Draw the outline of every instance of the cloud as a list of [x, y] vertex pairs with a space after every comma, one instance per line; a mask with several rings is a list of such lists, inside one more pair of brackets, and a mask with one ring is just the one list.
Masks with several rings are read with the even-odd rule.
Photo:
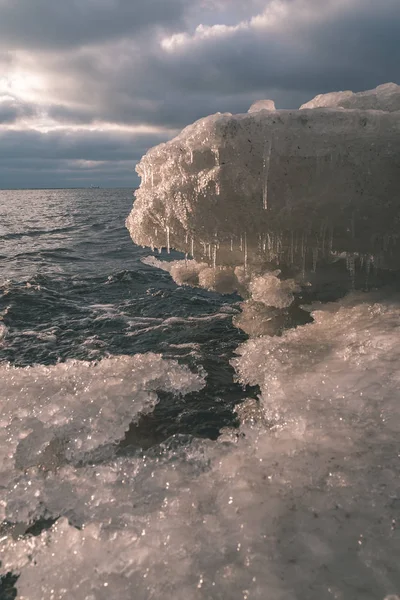
[[55, 185], [57, 181], [64, 186], [93, 183], [93, 178], [102, 184], [114, 182], [119, 185], [124, 184], [134, 188], [138, 182], [134, 169], [136, 163], [149, 147], [165, 141], [166, 133], [139, 133], [123, 131], [75, 130], [65, 128], [45, 133], [33, 130], [0, 130], [0, 188], [37, 187]]
[[11, 98], [7, 97], [0, 97], [0, 124], [7, 124], [14, 123], [19, 120], [23, 118], [29, 117], [33, 117], [36, 113], [36, 108], [34, 105]]
[[51, 0], [0, 0], [0, 46], [9, 49], [35, 49], [40, 51], [85, 46], [98, 42], [103, 43], [109, 40], [135, 35], [155, 26], [174, 27], [181, 22], [184, 6], [184, 0], [109, 0], [70, 0], [63, 2]]
[[[400, 17], [400, 5], [397, 0], [384, 0], [379, 4], [370, 0], [328, 0], [322, 4], [314, 0], [273, 0], [258, 14], [250, 13], [248, 19], [238, 20], [243, 11], [231, 12], [229, 25], [219, 23], [194, 27], [168, 34], [151, 33], [144, 39], [127, 39], [105, 40], [103, 45], [82, 48], [52, 56], [41, 57], [40, 61], [49, 74], [48, 94], [56, 106], [51, 109], [51, 117], [65, 122], [91, 123], [94, 119], [122, 123], [143, 123], [173, 127], [181, 127], [198, 118], [214, 111], [244, 111], [256, 99], [272, 95], [278, 107], [296, 107], [318, 93], [341, 89], [363, 90], [398, 78]], [[251, 3], [251, 11], [260, 8], [261, 3]], [[222, 2], [218, 16], [224, 15]]]
[[[0, 78], [0, 129], [13, 124], [32, 128], [23, 142], [20, 132], [8, 132], [7, 147], [17, 154], [17, 146], [26, 143], [25, 155], [46, 152], [65, 160], [108, 160], [114, 165], [130, 148], [132, 157], [137, 157], [160, 138], [155, 135], [144, 136], [140, 142], [129, 133], [131, 127], [146, 126], [160, 131], [161, 138], [205, 115], [217, 112], [244, 112], [257, 99], [272, 98], [279, 108], [296, 108], [319, 93], [345, 89], [361, 91], [391, 80], [399, 84], [400, 44], [400, 4], [398, 0], [294, 0], [178, 0], [73, 0], [64, 3], [51, 0], [0, 0], [0, 66], [6, 77]], [[56, 129], [53, 135], [32, 142], [33, 129]], [[127, 129], [126, 137], [110, 135], [110, 124]], [[93, 130], [99, 131], [95, 149]]]

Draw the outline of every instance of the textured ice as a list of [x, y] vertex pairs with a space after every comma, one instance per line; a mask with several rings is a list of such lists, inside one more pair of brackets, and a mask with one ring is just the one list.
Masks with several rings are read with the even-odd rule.
[[265, 100], [260, 100], [252, 104], [248, 112], [250, 113], [255, 112], [259, 112], [257, 111], [264, 110], [275, 111], [276, 109], [274, 101], [267, 99]]
[[249, 287], [251, 295], [254, 301], [278, 308], [284, 308], [290, 306], [294, 298], [293, 292], [299, 291], [299, 285], [293, 280], [287, 279], [282, 281], [276, 276], [279, 275], [279, 271], [272, 273], [266, 273], [260, 276], [254, 277], [251, 281]]
[[[291, 265], [299, 271], [316, 270], [318, 265], [341, 256], [348, 257], [349, 270], [367, 266], [399, 268], [399, 242], [400, 202], [398, 192], [398, 170], [400, 151], [400, 113], [371, 110], [349, 110], [338, 107], [292, 111], [259, 111], [241, 115], [217, 114], [200, 120], [185, 129], [174, 139], [149, 150], [136, 167], [142, 180], [127, 225], [134, 241], [144, 246], [176, 248], [211, 266], [262, 265]], [[379, 106], [389, 108], [384, 99], [391, 98], [396, 103], [400, 97], [399, 88], [390, 84], [364, 96], [382, 100]]]
[[72, 597], [77, 600], [176, 598], [180, 600], [200, 600], [212, 598], [294, 600], [381, 600], [400, 591], [398, 560], [400, 549], [399, 509], [400, 503], [398, 432], [400, 426], [399, 365], [400, 305], [397, 297], [384, 298], [381, 294], [353, 295], [343, 301], [314, 309], [315, 322], [277, 337], [261, 337], [242, 344], [234, 363], [242, 382], [261, 383], [260, 402], [250, 401], [240, 407], [241, 430], [227, 430], [219, 441], [193, 441], [189, 444], [170, 443], [146, 456], [114, 459], [103, 465], [64, 465], [45, 474], [35, 467], [22, 470], [7, 502], [37, 505], [45, 517], [59, 518], [51, 528], [35, 538], [4, 535], [1, 542], [2, 571], [18, 572], [18, 599], [43, 600]]
[[318, 95], [312, 100], [302, 105], [300, 109], [323, 108], [337, 108], [367, 110], [377, 110], [389, 112], [400, 111], [400, 86], [393, 83], [388, 83], [379, 86], [372, 90], [356, 93], [350, 91], [336, 92]]
[[[18, 600], [132, 600], [174, 598], [178, 600], [398, 600], [400, 589], [399, 466], [400, 390], [400, 298], [397, 291], [354, 292], [336, 303], [311, 305], [312, 319], [296, 301], [300, 284], [315, 270], [328, 281], [337, 261], [344, 260], [352, 283], [358, 269], [398, 267], [399, 198], [398, 193], [399, 115], [381, 110], [329, 108], [284, 111], [258, 110], [245, 115], [216, 115], [197, 122], [172, 141], [149, 151], [137, 168], [143, 181], [127, 224], [135, 241], [153, 247], [177, 248], [193, 258], [177, 262], [146, 258], [146, 263], [169, 271], [178, 284], [200, 286], [225, 293], [236, 290], [243, 296], [242, 311], [233, 321], [250, 335], [232, 361], [239, 383], [259, 385], [259, 398], [246, 401], [237, 409], [240, 428], [225, 430], [216, 442], [177, 436], [146, 452], [122, 458], [115, 449], [131, 422], [155, 407], [158, 389], [183, 394], [203, 387], [204, 376], [154, 354], [104, 359], [96, 365], [74, 361], [54, 366], [19, 369], [1, 366], [0, 510], [3, 521], [0, 538], [1, 574], [16, 573]], [[46, 530], [35, 536], [29, 527], [33, 524]], [[377, 90], [380, 99], [391, 94]]]
[[2, 482], [10, 487], [11, 493], [6, 501], [0, 503], [1, 516], [12, 522], [29, 522], [34, 518], [41, 517], [41, 499], [32, 495], [32, 505], [25, 497], [30, 491], [22, 474], [30, 469], [45, 473], [55, 470], [67, 464], [76, 464], [109, 455], [111, 446], [123, 438], [130, 425], [140, 415], [151, 411], [158, 401], [157, 391], [162, 390], [179, 394], [184, 394], [201, 389], [204, 385], [204, 376], [192, 373], [187, 367], [180, 366], [174, 361], [162, 359], [160, 355], [149, 353], [145, 355], [123, 356], [104, 359], [97, 364], [79, 361], [70, 361], [54, 366], [37, 366], [28, 368], [0, 367], [1, 392], [0, 399], [0, 475]]

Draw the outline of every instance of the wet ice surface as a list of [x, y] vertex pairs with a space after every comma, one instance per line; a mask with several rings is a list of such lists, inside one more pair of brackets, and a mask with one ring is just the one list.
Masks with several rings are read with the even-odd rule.
[[399, 426], [399, 365], [400, 297], [381, 294], [357, 295], [313, 310], [315, 322], [286, 332], [280, 337], [260, 337], [240, 345], [235, 366], [242, 381], [262, 384], [259, 406], [250, 401], [241, 407], [241, 430], [227, 430], [219, 441], [170, 441], [143, 456], [112, 458], [98, 465], [65, 464], [45, 470], [26, 465], [12, 471], [13, 483], [5, 499], [5, 518], [18, 523], [19, 511], [41, 517], [57, 519], [53, 526], [38, 536], [15, 539], [7, 535], [2, 543], [3, 569], [21, 573], [17, 586], [21, 598], [109, 598], [110, 591], [115, 598], [142, 598], [304, 598], [381, 598], [400, 589], [398, 562], [400, 543], [398, 524], [400, 503], [398, 430]]
[[[400, 592], [399, 475], [400, 380], [399, 369], [400, 300], [397, 239], [398, 209], [394, 173], [397, 157], [397, 114], [317, 109], [318, 116], [281, 113], [268, 102], [239, 117], [215, 116], [197, 123], [169, 144], [151, 150], [141, 162], [142, 186], [127, 225], [134, 240], [152, 247], [165, 246], [159, 258], [135, 247], [135, 263], [125, 270], [80, 284], [74, 292], [63, 283], [75, 334], [69, 339], [59, 310], [53, 314], [54, 328], [25, 315], [19, 323], [15, 307], [20, 293], [54, 308], [55, 291], [36, 276], [5, 289], [4, 327], [0, 350], [15, 366], [0, 366], [6, 382], [2, 414], [1, 569], [23, 600], [138, 598], [316, 600], [397, 600]], [[251, 162], [242, 136], [266, 121], [268, 131], [279, 132], [257, 146], [258, 158]], [[342, 136], [352, 122], [350, 156], [334, 155], [328, 168], [330, 127]], [[43, 365], [32, 366], [21, 339], [26, 334], [36, 339], [34, 348], [43, 347]], [[362, 96], [362, 102], [396, 101], [396, 86]], [[296, 197], [279, 188], [286, 169], [282, 151], [293, 181], [298, 183]], [[218, 128], [228, 123], [228, 146], [219, 144]], [[373, 165], [366, 160], [367, 144], [373, 144]], [[326, 143], [324, 160], [313, 148]], [[225, 168], [228, 152], [238, 163]], [[54, 343], [64, 352], [58, 365]], [[300, 153], [291, 143], [306, 140]], [[174, 246], [188, 255], [185, 259], [173, 253]], [[235, 173], [232, 196], [229, 168]], [[240, 397], [238, 386], [247, 386]]]

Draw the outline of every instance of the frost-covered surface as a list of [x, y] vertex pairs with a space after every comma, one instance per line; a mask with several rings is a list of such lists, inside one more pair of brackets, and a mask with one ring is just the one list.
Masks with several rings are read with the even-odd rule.
[[[114, 458], [98, 466], [65, 465], [42, 474], [36, 466], [14, 471], [18, 477], [4, 505], [10, 521], [18, 516], [16, 506], [30, 507], [31, 513], [60, 519], [50, 529], [35, 537], [3, 536], [1, 543], [2, 570], [21, 573], [17, 582], [18, 598], [25, 600], [72, 598], [77, 600], [169, 598], [203, 600], [208, 598], [306, 600], [381, 600], [400, 591], [398, 560], [400, 549], [399, 511], [400, 503], [398, 430], [400, 426], [399, 365], [400, 304], [397, 296], [355, 294], [341, 302], [314, 308], [315, 323], [286, 332], [283, 336], [251, 339], [239, 348], [235, 366], [242, 380], [261, 383], [262, 395], [259, 406], [253, 400], [240, 407], [241, 432], [227, 430], [219, 442], [195, 441], [184, 444], [170, 443], [144, 457]], [[183, 389], [197, 384], [184, 378]]]
[[[185, 129], [174, 139], [149, 150], [136, 167], [142, 180], [127, 225], [134, 241], [145, 246], [177, 248], [198, 261], [221, 266], [235, 266], [239, 264], [255, 264], [294, 265], [298, 270], [313, 269], [339, 255], [348, 256], [350, 264], [399, 268], [399, 241], [400, 203], [398, 191], [398, 179], [400, 148], [400, 112], [369, 110], [335, 108], [304, 109], [296, 111], [262, 110], [240, 115], [218, 114], [202, 119]], [[386, 101], [400, 102], [400, 87], [389, 85], [355, 98], [374, 98], [381, 109], [390, 108]]]
[[[141, 415], [151, 411], [158, 401], [157, 390], [183, 394], [201, 389], [205, 385], [204, 376], [191, 373], [187, 367], [177, 365], [176, 361], [164, 360], [160, 355], [149, 353], [145, 355], [123, 356], [104, 359], [97, 364], [73, 360], [50, 367], [38, 366], [27, 368], [0, 367], [0, 378], [2, 382], [0, 401], [0, 476], [3, 484], [10, 492], [1, 498], [1, 517], [11, 522], [28, 522], [43, 516], [44, 507], [39, 491], [42, 479], [32, 488], [26, 486], [31, 477], [22, 475], [31, 469], [37, 474], [45, 474], [70, 464], [77, 464], [105, 458], [111, 454], [113, 445], [123, 438], [130, 425]], [[33, 503], [26, 502], [25, 494], [32, 497]]]
[[336, 108], [366, 110], [378, 110], [388, 112], [400, 111], [400, 86], [394, 83], [389, 83], [378, 86], [377, 88], [357, 93], [353, 93], [352, 91], [334, 92], [318, 95], [312, 100], [302, 105], [300, 109], [325, 108]]

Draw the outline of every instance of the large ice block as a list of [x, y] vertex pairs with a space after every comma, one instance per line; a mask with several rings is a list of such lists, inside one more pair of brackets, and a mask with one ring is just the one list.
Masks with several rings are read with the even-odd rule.
[[[352, 260], [371, 261], [382, 267], [399, 268], [400, 184], [400, 112], [330, 108], [273, 111], [260, 109], [246, 114], [217, 114], [200, 120], [186, 128], [174, 139], [149, 150], [136, 167], [142, 181], [127, 224], [134, 242], [146, 246], [173, 247], [211, 264], [226, 265], [266, 262], [314, 267], [322, 260], [345, 252]], [[386, 106], [389, 89], [392, 106], [400, 101], [400, 87], [390, 84], [368, 93], [378, 106]]]

